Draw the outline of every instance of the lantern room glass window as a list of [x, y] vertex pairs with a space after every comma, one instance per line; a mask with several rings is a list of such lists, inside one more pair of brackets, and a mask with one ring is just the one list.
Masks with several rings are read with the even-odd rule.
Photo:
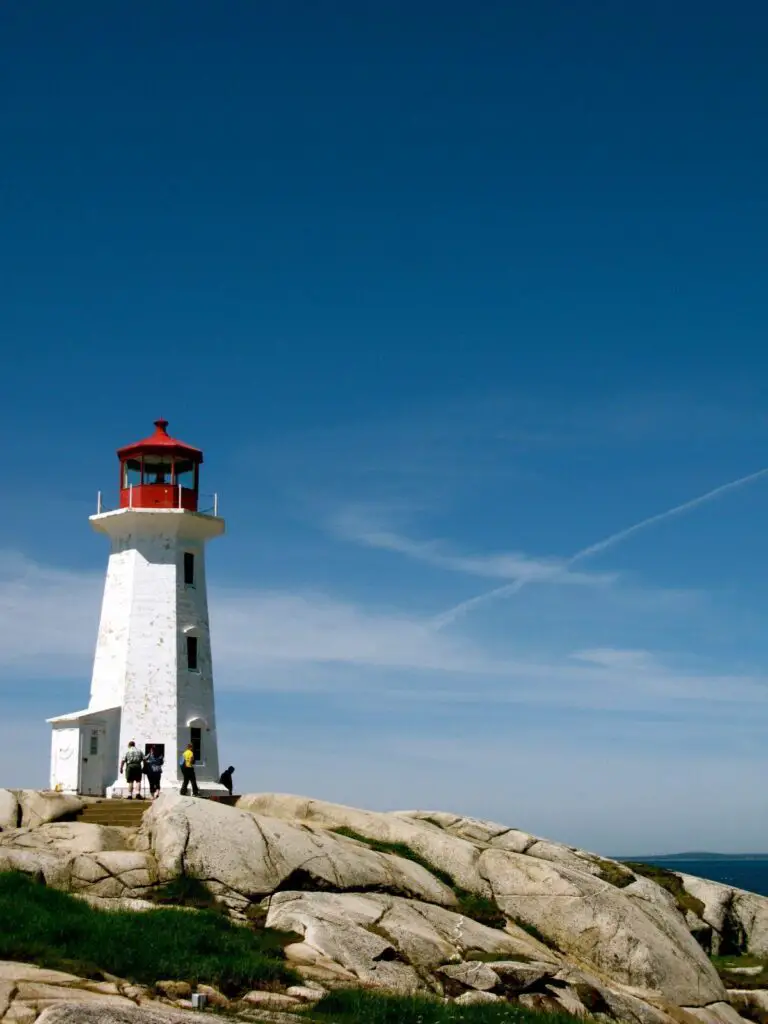
[[131, 486], [140, 486], [142, 481], [142, 468], [140, 459], [128, 459], [123, 464], [123, 474], [122, 487], [127, 488]]
[[174, 466], [175, 476], [175, 483], [184, 488], [191, 490], [195, 488], [195, 471], [196, 467], [195, 463], [190, 460], [185, 460], [177, 459]]
[[173, 465], [172, 460], [159, 456], [146, 455], [143, 459], [143, 482], [145, 485], [164, 484], [170, 484], [172, 480]]

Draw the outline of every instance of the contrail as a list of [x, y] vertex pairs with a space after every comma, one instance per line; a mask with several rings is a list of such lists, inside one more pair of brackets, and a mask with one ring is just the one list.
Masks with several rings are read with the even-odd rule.
[[[663, 512], [656, 514], [611, 535], [579, 551], [566, 561], [563, 570], [568, 569], [574, 564], [604, 551], [620, 543], [630, 536], [654, 524], [686, 512], [723, 494], [741, 487], [768, 474], [768, 466], [755, 472], [717, 487], [697, 497]], [[514, 582], [494, 589], [462, 602], [431, 620], [432, 626], [438, 630], [451, 623], [480, 604], [516, 593], [531, 581], [521, 578]]]

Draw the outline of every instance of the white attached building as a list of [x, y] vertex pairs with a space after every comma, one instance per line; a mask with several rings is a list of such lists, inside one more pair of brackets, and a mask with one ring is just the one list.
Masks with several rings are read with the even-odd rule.
[[74, 793], [121, 796], [127, 787], [118, 772], [120, 759], [131, 739], [143, 753], [153, 746], [164, 754], [163, 788], [177, 788], [180, 783], [179, 758], [189, 741], [195, 749], [197, 782], [202, 792], [222, 793], [217, 745], [211, 649], [204, 556], [206, 541], [225, 532], [216, 508], [199, 512], [199, 476], [204, 453], [167, 435], [167, 421], [157, 420], [153, 436], [118, 450], [120, 465], [120, 507], [112, 511], [99, 510], [90, 520], [95, 529], [110, 539], [110, 550], [88, 709], [52, 719], [51, 788]]

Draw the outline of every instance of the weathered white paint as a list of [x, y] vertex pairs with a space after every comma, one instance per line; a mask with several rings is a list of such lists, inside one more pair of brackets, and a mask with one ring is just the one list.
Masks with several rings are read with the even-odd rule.
[[52, 731], [51, 770], [50, 789], [60, 788], [62, 792], [77, 793], [79, 785], [80, 746], [80, 729], [79, 724], [73, 725], [54, 725]]
[[[201, 791], [225, 792], [218, 783], [219, 769], [204, 550], [206, 541], [225, 532], [222, 518], [180, 509], [127, 509], [90, 516], [93, 527], [110, 538], [111, 545], [87, 712], [74, 716], [83, 727], [81, 758], [88, 739], [85, 717], [119, 708], [119, 747], [105, 734], [105, 749], [109, 749], [112, 763], [105, 765], [107, 795], [122, 795], [126, 781], [118, 773], [120, 758], [132, 739], [143, 752], [147, 744], [163, 744], [165, 752], [163, 788], [176, 788], [180, 780], [179, 759], [195, 725], [202, 729], [201, 762], [194, 766]], [[195, 583], [188, 587], [184, 581], [184, 552], [195, 555]], [[187, 636], [197, 637], [198, 670], [187, 668]], [[52, 755], [52, 785], [65, 783]], [[63, 731], [64, 720], [59, 719], [53, 733]], [[95, 771], [87, 769], [86, 776], [92, 780]], [[69, 787], [73, 779], [67, 774], [66, 782]]]
[[104, 795], [107, 787], [114, 779], [114, 765], [117, 761], [121, 711], [118, 706], [92, 713], [87, 710], [48, 720], [52, 725], [51, 788], [66, 792], [77, 792], [90, 795]]

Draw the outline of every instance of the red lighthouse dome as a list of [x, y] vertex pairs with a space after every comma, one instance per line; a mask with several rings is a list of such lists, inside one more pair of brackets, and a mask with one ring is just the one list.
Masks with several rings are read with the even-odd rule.
[[155, 431], [151, 436], [118, 449], [117, 454], [120, 461], [120, 508], [180, 508], [192, 511], [198, 511], [199, 477], [199, 468], [203, 461], [203, 452], [172, 437], [167, 432], [168, 422], [162, 418], [154, 422]]

